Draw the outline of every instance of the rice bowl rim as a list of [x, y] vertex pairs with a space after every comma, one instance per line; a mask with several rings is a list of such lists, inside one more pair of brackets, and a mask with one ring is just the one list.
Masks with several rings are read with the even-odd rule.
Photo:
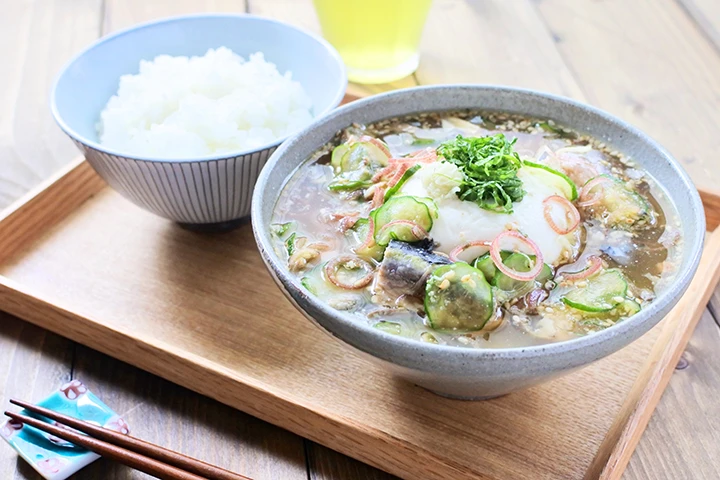
[[[206, 14], [192, 14], [168, 17], [138, 24], [103, 37], [93, 43], [74, 56], [63, 66], [53, 82], [51, 93], [51, 112], [59, 127], [69, 136], [76, 141], [84, 145], [100, 152], [118, 157], [147, 162], [182, 163], [211, 161], [248, 155], [276, 147], [337, 107], [344, 97], [348, 82], [345, 65], [336, 49], [322, 37], [299, 27], [273, 19], [253, 14], [239, 14], [210, 13]], [[288, 134], [257, 147], [238, 150], [233, 150], [209, 155], [178, 158], [147, 156], [124, 152], [120, 150], [106, 147], [79, 134], [66, 123], [58, 111], [57, 100], [57, 91], [59, 82], [74, 63], [80, 59], [90, 51], [99, 47], [108, 42], [142, 29], [154, 27], [161, 24], [201, 18], [232, 18], [245, 19], [273, 24], [296, 31], [309, 37], [320, 44], [339, 68], [340, 78], [335, 95], [326, 107], [320, 112], [313, 112], [312, 120], [308, 124], [294, 130]]]

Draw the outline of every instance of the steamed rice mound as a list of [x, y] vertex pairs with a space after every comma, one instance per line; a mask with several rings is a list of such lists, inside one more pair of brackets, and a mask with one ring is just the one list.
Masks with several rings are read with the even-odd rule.
[[127, 154], [179, 158], [194, 157], [259, 147], [296, 131], [311, 122], [311, 100], [300, 84], [292, 79], [291, 72], [280, 74], [274, 64], [265, 61], [262, 53], [251, 54], [247, 61], [226, 47], [209, 50], [203, 57], [193, 57], [161, 55], [150, 61], [141, 61], [138, 74], [121, 76], [117, 94], [112, 97], [101, 114], [97, 129], [101, 145]]

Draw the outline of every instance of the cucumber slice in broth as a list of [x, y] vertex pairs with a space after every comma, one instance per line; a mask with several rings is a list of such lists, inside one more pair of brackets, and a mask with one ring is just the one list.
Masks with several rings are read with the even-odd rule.
[[424, 304], [427, 317], [427, 323], [431, 328], [441, 330], [451, 330], [474, 331], [481, 330], [494, 315], [494, 301], [492, 289], [485, 279], [483, 272], [465, 263], [459, 262], [453, 264], [441, 266], [432, 273], [427, 282]]
[[349, 147], [347, 144], [343, 143], [334, 148], [331, 155], [331, 165], [336, 172], [340, 170], [341, 166], [342, 157], [349, 151]]
[[565, 174], [546, 165], [528, 161], [523, 161], [524, 166], [528, 167], [528, 171], [542, 179], [544, 183], [552, 185], [558, 188], [568, 200], [575, 201], [578, 196], [578, 192], [576, 184]]
[[[489, 253], [487, 253], [479, 257], [473, 262], [473, 266], [482, 272], [488, 282], [492, 282], [495, 276], [498, 271]], [[509, 253], [501, 252], [501, 256], [503, 260], [509, 256]]]
[[396, 194], [400, 189], [407, 181], [413, 175], [422, 167], [418, 164], [414, 165], [407, 170], [405, 172], [397, 183], [392, 187], [388, 189], [384, 197], [384, 201], [386, 201]]
[[413, 242], [419, 240], [412, 230], [412, 227], [406, 224], [395, 225], [384, 229], [383, 227], [391, 222], [399, 220], [406, 220], [415, 223], [426, 231], [430, 231], [433, 224], [433, 218], [426, 204], [415, 197], [409, 196], [395, 196], [390, 198], [387, 202], [377, 209], [372, 212], [375, 224], [375, 242], [381, 246], [385, 246], [393, 239], [409, 242]]
[[610, 269], [604, 271], [597, 275], [588, 279], [586, 287], [576, 287], [567, 293], [562, 297], [562, 301], [567, 305], [576, 309], [587, 312], [607, 312], [624, 302], [627, 294], [628, 284], [623, 275], [618, 269]]
[[388, 157], [379, 147], [369, 142], [358, 142], [350, 146], [340, 159], [340, 170], [343, 172], [348, 172], [360, 170], [374, 170], [388, 165]]
[[610, 175], [605, 174], [601, 176], [608, 179], [609, 186], [604, 187], [604, 191], [599, 204], [600, 210], [604, 210], [604, 221], [612, 227], [625, 228], [631, 227], [643, 220], [649, 222], [653, 221], [654, 213], [653, 209], [649, 202], [639, 194], [629, 189], [618, 179]]
[[385, 248], [374, 243], [372, 245], [360, 247], [364, 244], [367, 237], [369, 228], [369, 222], [368, 218], [360, 218], [351, 229], [346, 232], [346, 236], [351, 236], [356, 246], [352, 250], [359, 256], [373, 259], [377, 261], [382, 260]]

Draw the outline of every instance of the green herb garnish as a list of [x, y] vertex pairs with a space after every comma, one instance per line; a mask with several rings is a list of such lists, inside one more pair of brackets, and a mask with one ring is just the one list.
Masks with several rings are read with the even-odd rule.
[[444, 142], [438, 147], [437, 151], [445, 160], [459, 167], [465, 176], [456, 195], [462, 200], [472, 201], [482, 208], [499, 213], [513, 213], [513, 202], [521, 201], [526, 192], [522, 187], [522, 181], [517, 177], [517, 173], [522, 164], [519, 155], [512, 150], [516, 139], [508, 140], [502, 133], [488, 136], [471, 138], [458, 135], [455, 140]]

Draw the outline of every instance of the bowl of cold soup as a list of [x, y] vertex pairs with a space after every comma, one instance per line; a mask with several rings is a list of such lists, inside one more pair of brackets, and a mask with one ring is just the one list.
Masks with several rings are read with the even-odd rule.
[[441, 394], [461, 398], [488, 398], [533, 385], [590, 363], [627, 345], [661, 320], [686, 289], [698, 264], [704, 233], [704, 216], [699, 196], [685, 172], [669, 154], [640, 131], [599, 110], [565, 98], [514, 88], [482, 86], [435, 86], [399, 91], [362, 100], [341, 108], [280, 147], [261, 174], [252, 207], [253, 228], [265, 263], [292, 302], [322, 329], [382, 363], [396, 375]]

